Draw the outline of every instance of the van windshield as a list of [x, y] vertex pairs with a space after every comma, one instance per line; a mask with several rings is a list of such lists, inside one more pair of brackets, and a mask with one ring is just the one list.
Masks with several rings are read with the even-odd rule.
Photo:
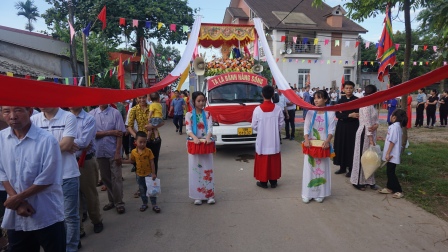
[[223, 103], [238, 103], [255, 102], [259, 102], [259, 103], [263, 102], [261, 91], [262, 91], [262, 87], [256, 85], [244, 83], [230, 83], [218, 87], [213, 89], [209, 91], [208, 99], [210, 104]]

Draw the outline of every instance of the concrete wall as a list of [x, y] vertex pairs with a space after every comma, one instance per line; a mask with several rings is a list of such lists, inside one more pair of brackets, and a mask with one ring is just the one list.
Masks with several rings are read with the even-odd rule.
[[[280, 54], [280, 50], [284, 49], [284, 42], [280, 42], [282, 36], [287, 34], [283, 31], [279, 31], [273, 30], [274, 39], [273, 46], [272, 46], [274, 58], [279, 59], [277, 64], [287, 81], [293, 86], [294, 83], [298, 83], [298, 69], [310, 69], [310, 77], [311, 87], [330, 87], [333, 80], [339, 88], [341, 83], [341, 79], [344, 73], [344, 69], [351, 69], [351, 80], [356, 82], [356, 74], [357, 60], [352, 58], [357, 51], [355, 47], [355, 39], [357, 38], [357, 34], [342, 34], [343, 38], [340, 42], [341, 50], [341, 56], [331, 56], [331, 41], [328, 45], [324, 45], [325, 38], [331, 40], [331, 33], [317, 33], [317, 37], [321, 48], [321, 54]], [[345, 47], [345, 39], [349, 39], [351, 43], [349, 47]], [[314, 43], [314, 38], [309, 38], [310, 43]], [[310, 65], [307, 60], [312, 60]], [[327, 60], [330, 60], [330, 64], [327, 64]], [[346, 60], [349, 64], [344, 64]], [[282, 61], [286, 58], [286, 62]], [[305, 60], [304, 64], [301, 60]], [[314, 63], [316, 59], [318, 63]], [[332, 62], [336, 60], [336, 64]]]
[[49, 72], [53, 73], [57, 76], [62, 76], [62, 72], [60, 62], [60, 57], [47, 53], [26, 48], [16, 45], [11, 44], [6, 42], [0, 41], [0, 54], [7, 58], [13, 59], [22, 63], [29, 65], [31, 65]]

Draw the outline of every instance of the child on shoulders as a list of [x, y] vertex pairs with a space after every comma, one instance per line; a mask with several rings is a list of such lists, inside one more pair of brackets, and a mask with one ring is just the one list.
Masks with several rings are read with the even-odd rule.
[[150, 98], [152, 103], [149, 106], [149, 122], [153, 127], [153, 128], [150, 133], [149, 131], [148, 133], [148, 137], [150, 137], [151, 133], [153, 132], [155, 141], [160, 141], [160, 135], [158, 129], [159, 128], [164, 125], [162, 109], [162, 106], [160, 102], [160, 95], [156, 92], [150, 94]]

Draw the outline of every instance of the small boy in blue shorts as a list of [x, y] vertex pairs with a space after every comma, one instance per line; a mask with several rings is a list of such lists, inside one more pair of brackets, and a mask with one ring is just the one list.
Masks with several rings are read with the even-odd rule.
[[[147, 134], [141, 130], [136, 133], [136, 148], [131, 151], [130, 156], [130, 160], [123, 160], [123, 163], [134, 164], [136, 168], [137, 181], [139, 186], [140, 196], [143, 202], [142, 206], [140, 207], [140, 211], [145, 211], [148, 207], [148, 198], [146, 194], [147, 190], [146, 182], [144, 177], [152, 176], [153, 181], [156, 179], [154, 159], [154, 155], [150, 149], [146, 147], [147, 139]], [[160, 209], [156, 203], [157, 197], [149, 197], [152, 205], [152, 210], [157, 213], [160, 213]]]

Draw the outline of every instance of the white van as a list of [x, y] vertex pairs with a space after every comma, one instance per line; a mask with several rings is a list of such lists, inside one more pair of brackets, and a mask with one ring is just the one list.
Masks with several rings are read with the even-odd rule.
[[255, 108], [263, 102], [263, 98], [261, 92], [263, 86], [267, 85], [267, 80], [263, 77], [255, 74], [244, 72], [231, 72], [211, 77], [207, 77], [204, 89], [207, 99], [207, 105], [206, 110], [210, 111], [213, 119], [213, 135], [216, 145], [230, 145], [251, 144], [255, 143], [257, 134], [251, 127], [252, 115]]

